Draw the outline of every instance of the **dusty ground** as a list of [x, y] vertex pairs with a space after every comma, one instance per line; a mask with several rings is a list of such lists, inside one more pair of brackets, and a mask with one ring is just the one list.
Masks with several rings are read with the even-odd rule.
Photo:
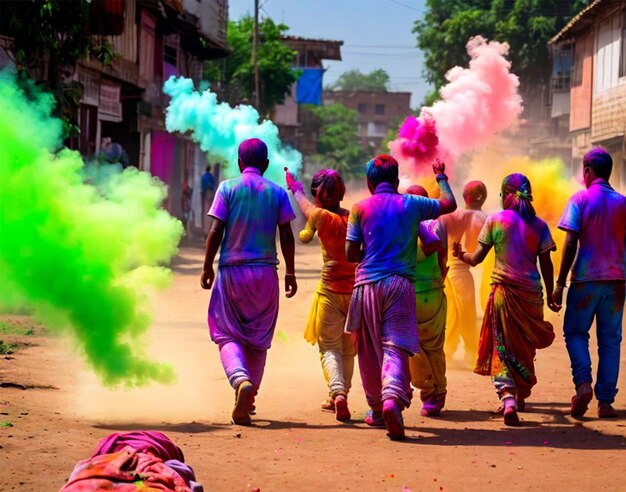
[[[404, 413], [409, 437], [406, 442], [390, 442], [382, 430], [371, 429], [362, 423], [366, 408], [358, 376], [350, 399], [354, 420], [351, 424], [338, 424], [331, 415], [318, 411], [325, 389], [316, 350], [304, 342], [301, 335], [318, 275], [320, 250], [312, 246], [298, 248], [297, 264], [299, 292], [293, 300], [282, 299], [275, 343], [269, 354], [265, 380], [257, 402], [258, 413], [252, 428], [235, 427], [228, 423], [234, 395], [223, 374], [215, 346], [210, 341], [205, 322], [208, 294], [197, 286], [203, 251], [185, 247], [174, 263], [175, 277], [173, 288], [158, 298], [150, 355], [175, 365], [179, 380], [174, 386], [112, 392], [104, 389], [70, 349], [70, 342], [36, 329], [33, 335], [2, 334], [0, 340], [21, 343], [14, 355], [0, 358], [0, 441], [0, 490], [51, 491], [60, 488], [77, 461], [90, 455], [98, 440], [111, 432], [138, 429], [157, 429], [168, 434], [182, 449], [206, 490], [415, 490], [489, 490], [505, 487], [509, 490], [626, 490], [626, 407], [624, 362], [617, 404], [619, 419], [602, 421], [595, 418], [595, 404], [586, 418], [576, 421], [566, 414], [572, 391], [568, 360], [561, 334], [562, 317], [554, 319], [558, 338], [553, 346], [538, 353], [538, 383], [520, 428], [507, 428], [489, 413], [498, 404], [489, 380], [462, 369], [459, 362], [449, 370], [448, 406], [440, 418], [420, 418], [418, 403]], [[28, 325], [28, 321], [14, 316], [7, 319]], [[28, 389], [10, 386], [6, 383], [16, 383]]]

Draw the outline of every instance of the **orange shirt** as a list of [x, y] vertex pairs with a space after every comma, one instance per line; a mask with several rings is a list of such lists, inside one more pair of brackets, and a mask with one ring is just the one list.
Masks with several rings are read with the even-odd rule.
[[308, 217], [308, 226], [317, 231], [321, 242], [323, 262], [321, 273], [320, 287], [339, 293], [351, 293], [354, 286], [356, 264], [349, 263], [346, 259], [345, 252], [346, 233], [349, 213], [346, 211], [340, 215], [321, 208], [316, 208]]

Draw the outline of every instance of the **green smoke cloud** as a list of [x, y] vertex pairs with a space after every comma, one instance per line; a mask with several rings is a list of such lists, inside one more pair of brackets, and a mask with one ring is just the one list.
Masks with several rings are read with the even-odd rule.
[[285, 166], [296, 175], [301, 166], [303, 156], [296, 150], [283, 147], [280, 141], [276, 125], [268, 120], [258, 123], [260, 114], [252, 107], [244, 104], [232, 109], [227, 103], [218, 103], [216, 94], [207, 89], [201, 92], [194, 90], [193, 80], [182, 77], [176, 78], [172, 76], [164, 84], [164, 92], [171, 97], [166, 113], [166, 127], [169, 132], [190, 132], [193, 139], [198, 142], [202, 150], [218, 156], [226, 161], [224, 168], [224, 177], [229, 178], [239, 175], [238, 160], [238, 147], [241, 142], [250, 138], [258, 138], [264, 141], [268, 148], [268, 156], [270, 163], [264, 177], [284, 187], [285, 183]]
[[60, 121], [50, 116], [53, 105], [52, 97], [44, 93], [29, 101], [16, 86], [12, 75], [0, 72], [0, 284], [2, 288], [1, 304], [4, 311], [17, 307], [26, 307], [51, 328], [70, 332], [92, 368], [107, 385], [142, 385], [151, 381], [168, 382], [173, 379], [173, 371], [169, 366], [147, 359], [142, 350], [142, 337], [151, 321], [148, 295], [152, 290], [165, 287], [171, 280], [171, 271], [158, 265], [168, 262], [175, 253], [182, 231], [181, 224], [160, 207], [165, 195], [165, 188], [148, 174], [130, 168], [120, 173], [103, 173], [92, 167], [88, 178], [99, 185], [85, 184], [84, 165], [79, 153], [62, 148]]

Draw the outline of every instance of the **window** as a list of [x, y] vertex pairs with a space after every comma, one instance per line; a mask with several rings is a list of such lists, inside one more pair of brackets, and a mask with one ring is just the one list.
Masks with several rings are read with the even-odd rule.
[[584, 56], [585, 52], [584, 48], [580, 48], [575, 51], [574, 61], [572, 69], [571, 86], [578, 86], [582, 84], [583, 72], [583, 68]]
[[385, 113], [385, 108], [384, 104], [376, 104], [375, 107], [375, 114], [378, 115], [384, 115]]
[[573, 44], [565, 44], [555, 47], [553, 54], [552, 89], [558, 91], [569, 90], [570, 86], [570, 80], [572, 72], [572, 68]]
[[357, 107], [357, 109], [358, 113], [363, 114], [367, 113], [368, 107], [366, 103], [359, 103]]

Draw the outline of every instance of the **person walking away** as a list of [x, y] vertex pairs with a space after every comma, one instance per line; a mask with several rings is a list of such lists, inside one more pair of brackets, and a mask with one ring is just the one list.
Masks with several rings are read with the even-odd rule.
[[[207, 239], [204, 266], [200, 281], [203, 289], [213, 289], [208, 310], [208, 325], [212, 341], [218, 345], [222, 364], [229, 382], [236, 392], [236, 401], [232, 414], [233, 423], [240, 425], [249, 425], [254, 398], [260, 387], [267, 357], [277, 320], [279, 291], [277, 270], [276, 233], [277, 228], [286, 269], [285, 282], [286, 297], [290, 298], [296, 294], [297, 285], [294, 267], [294, 239], [290, 223], [295, 218], [286, 191], [262, 177], [269, 165], [267, 147], [263, 141], [253, 138], [243, 142], [238, 149], [240, 176], [221, 183], [209, 213], [213, 220]], [[217, 275], [213, 271], [213, 262], [219, 248], [220, 254]]]
[[[613, 163], [610, 154], [599, 146], [586, 153], [583, 159], [583, 176], [586, 189], [578, 192], [570, 198], [558, 226], [567, 233], [562, 254], [562, 261], [553, 298], [554, 303], [561, 307], [568, 272], [572, 270], [563, 327], [576, 393], [572, 398], [570, 412], [573, 417], [582, 417], [586, 412], [595, 392], [598, 403], [597, 411], [600, 418], [615, 418], [617, 414], [612, 405], [615, 399], [619, 372], [625, 290], [624, 253], [626, 214], [626, 197], [614, 190], [609, 183]], [[598, 349], [598, 365], [595, 389], [591, 385], [593, 380], [589, 350], [589, 331], [595, 318]]]
[[346, 261], [345, 244], [349, 212], [340, 205], [345, 193], [346, 188], [340, 173], [331, 169], [322, 169], [313, 175], [310, 189], [315, 201], [315, 205], [307, 199], [302, 186], [289, 171], [286, 171], [287, 184], [307, 220], [306, 227], [298, 234], [303, 243], [309, 243], [317, 232], [320, 239], [323, 262], [320, 279], [314, 297], [304, 336], [309, 343], [318, 345], [323, 372], [329, 388], [329, 396], [322, 404], [322, 410], [333, 411], [338, 421], [348, 421], [351, 417], [347, 401], [354, 369], [354, 360], [356, 353], [354, 334], [344, 332], [349, 304], [353, 289], [356, 264]]
[[457, 206], [447, 181], [444, 163], [436, 162], [433, 167], [441, 191], [439, 200], [398, 193], [398, 163], [392, 156], [382, 154], [372, 159], [366, 164], [366, 183], [373, 196], [354, 205], [350, 214], [346, 239], [346, 257], [349, 262], [358, 262], [353, 293], [350, 303], [346, 329], [357, 333], [357, 351], [361, 376], [367, 402], [371, 409], [365, 421], [370, 425], [386, 427], [392, 440], [405, 438], [402, 410], [409, 407], [412, 396], [408, 358], [419, 351], [415, 298], [416, 246], [420, 220], [437, 219], [440, 214], [452, 212]]
[[553, 284], [553, 266], [549, 255], [556, 247], [547, 224], [537, 216], [532, 203], [532, 191], [530, 182], [524, 175], [516, 173], [508, 176], [503, 180], [501, 190], [503, 210], [488, 217], [478, 239], [478, 247], [474, 253], [464, 252], [460, 243], [453, 243], [453, 255], [473, 267], [483, 261], [491, 248], [495, 248], [495, 263], [492, 275], [492, 289], [487, 305], [479, 339], [478, 356], [474, 370], [477, 374], [491, 376], [501, 403], [497, 413], [503, 413], [505, 425], [520, 426], [518, 411], [525, 411], [525, 400], [530, 396], [532, 388], [537, 382], [534, 365], [536, 350], [550, 346], [554, 338], [552, 324], [544, 320], [541, 278], [537, 268], [538, 258], [550, 309], [556, 311], [556, 305], [552, 302]]

